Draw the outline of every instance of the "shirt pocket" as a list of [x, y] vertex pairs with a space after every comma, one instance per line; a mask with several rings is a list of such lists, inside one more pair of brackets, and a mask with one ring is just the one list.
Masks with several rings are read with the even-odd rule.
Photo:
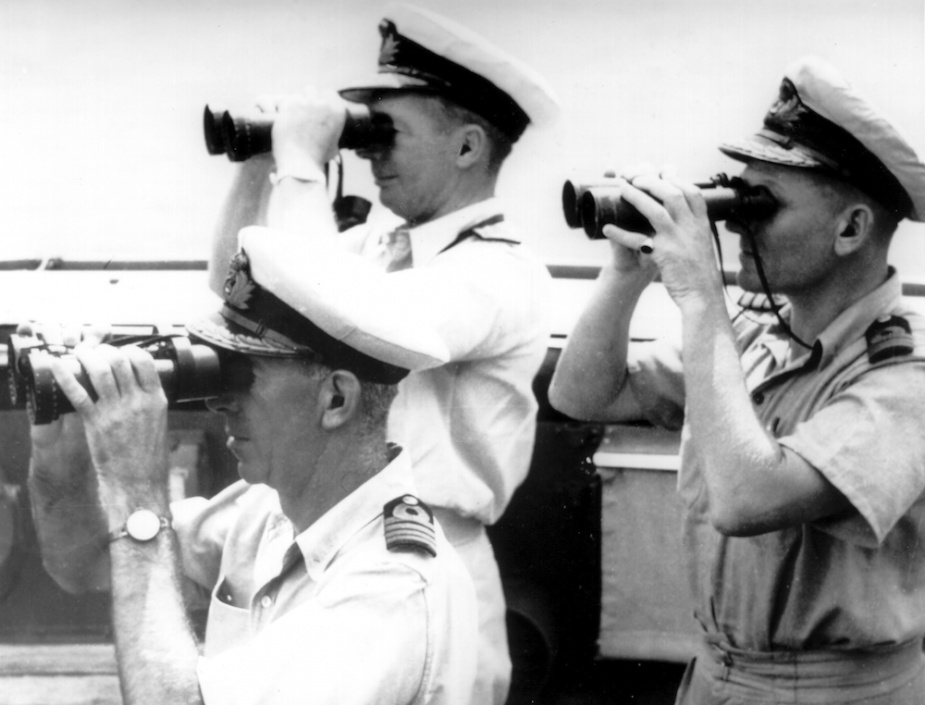
[[214, 657], [230, 648], [246, 643], [250, 637], [250, 610], [235, 605], [232, 591], [227, 583], [227, 579], [223, 576], [212, 593], [206, 629], [204, 655], [209, 658]]

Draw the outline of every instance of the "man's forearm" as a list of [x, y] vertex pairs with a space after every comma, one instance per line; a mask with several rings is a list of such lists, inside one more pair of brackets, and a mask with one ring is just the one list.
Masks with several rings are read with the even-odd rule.
[[124, 705], [160, 705], [164, 703], [202, 703], [196, 671], [199, 654], [198, 644], [188, 620], [182, 597], [178, 550], [176, 536], [172, 530], [162, 530], [155, 539], [147, 543], [138, 543], [127, 537], [116, 540], [111, 546], [112, 564], [113, 625]]
[[258, 155], [246, 161], [238, 167], [238, 172], [227, 196], [213, 236], [209, 267], [210, 287], [215, 292], [221, 292], [230, 262], [237, 250], [238, 233], [241, 228], [251, 225], [265, 225], [270, 187], [268, 176], [274, 164], [272, 157], [265, 155]]
[[269, 199], [267, 218], [267, 224], [275, 229], [310, 237], [317, 241], [333, 241], [338, 234], [331, 204], [323, 174], [319, 171], [317, 180], [304, 180], [288, 176], [279, 181], [273, 189]]
[[[55, 456], [34, 448], [30, 466], [29, 485], [34, 521], [45, 568], [61, 587], [71, 592], [82, 592], [107, 589], [109, 574], [108, 554], [103, 547], [107, 529], [106, 520], [99, 505], [96, 478], [88, 458], [64, 458]], [[55, 464], [68, 463], [81, 467], [72, 467], [68, 473], [55, 473]]]
[[710, 496], [711, 512], [719, 525], [735, 523], [734, 516], [750, 497], [763, 494], [763, 485], [775, 481], [774, 471], [781, 459], [779, 446], [765, 431], [753, 407], [747, 389], [731, 324], [722, 301], [692, 303], [682, 308], [685, 381], [688, 421], [697, 452], [701, 459]]
[[577, 418], [592, 418], [598, 420], [624, 420], [611, 417], [625, 380], [630, 322], [637, 303], [649, 280], [639, 276], [623, 276], [609, 268], [604, 268], [595, 286], [591, 300], [571, 332], [567, 343], [557, 364], [549, 392], [551, 404], [561, 411]]

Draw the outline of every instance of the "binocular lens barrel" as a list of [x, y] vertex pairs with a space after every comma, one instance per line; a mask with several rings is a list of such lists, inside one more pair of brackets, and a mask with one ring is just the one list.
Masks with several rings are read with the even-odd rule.
[[[231, 161], [244, 161], [255, 155], [269, 152], [272, 148], [272, 129], [275, 117], [273, 113], [256, 113], [238, 114], [205, 105], [203, 117], [203, 127], [207, 151], [211, 155], [226, 154]], [[338, 144], [339, 148], [354, 150], [368, 148], [388, 142], [392, 133], [390, 127], [373, 123], [368, 108], [361, 104], [347, 104], [345, 122]]]
[[604, 177], [596, 180], [579, 182], [568, 179], [563, 185], [562, 200], [564, 216], [567, 224], [570, 228], [577, 228], [582, 227], [581, 201], [584, 194], [591, 188], [613, 186], [614, 177]]
[[[604, 237], [602, 230], [604, 225], [613, 224], [622, 229], [650, 235], [654, 231], [649, 222], [638, 210], [623, 199], [619, 187], [604, 181], [581, 184], [566, 182], [563, 191], [563, 209], [566, 222], [573, 228], [582, 227], [589, 239], [600, 239]], [[776, 200], [765, 188], [751, 187], [740, 180], [720, 174], [705, 183], [696, 184], [701, 190], [710, 220], [714, 222], [725, 220], [735, 214], [741, 217], [760, 218], [769, 216], [777, 206]]]
[[635, 208], [622, 199], [619, 188], [613, 187], [595, 187], [585, 190], [580, 199], [579, 208], [581, 222], [588, 237], [592, 239], [600, 239], [604, 237], [602, 229], [605, 224], [611, 223], [621, 228], [635, 232], [650, 234], [653, 230], [648, 220]]
[[225, 147], [225, 151], [231, 161], [244, 161], [254, 155], [266, 153], [272, 150], [272, 130], [273, 120], [272, 116], [259, 115], [246, 117], [234, 116], [226, 111], [222, 117], [222, 137]]
[[[22, 348], [22, 344], [15, 342], [13, 336], [10, 343], [10, 361], [13, 362], [13, 345], [21, 345], [15, 365], [11, 364], [11, 393], [14, 405], [25, 404], [31, 422], [36, 425], [49, 424], [63, 414], [73, 412], [73, 407], [56, 382], [51, 369], [51, 360], [56, 357], [72, 372], [77, 380], [95, 400], [96, 395], [88, 376], [76, 356], [69, 352], [53, 352], [46, 348]], [[161, 340], [154, 348], [146, 348], [154, 357], [155, 367], [169, 404], [199, 400], [217, 396], [224, 391], [219, 352], [208, 345], [192, 343], [187, 337], [174, 337]]]

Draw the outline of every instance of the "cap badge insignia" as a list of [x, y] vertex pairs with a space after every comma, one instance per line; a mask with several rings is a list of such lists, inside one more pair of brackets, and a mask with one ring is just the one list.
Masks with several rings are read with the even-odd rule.
[[223, 286], [223, 295], [225, 300], [229, 305], [241, 309], [247, 309], [249, 301], [254, 292], [255, 284], [251, 278], [249, 270], [249, 260], [242, 249], [232, 258]]
[[792, 82], [785, 78], [781, 84], [777, 101], [771, 106], [765, 118], [765, 124], [787, 134], [791, 134], [809, 111], [802, 102]]
[[394, 25], [390, 22], [383, 22], [380, 26], [380, 31], [383, 37], [378, 62], [379, 66], [388, 65], [394, 65], [399, 49], [399, 39]]

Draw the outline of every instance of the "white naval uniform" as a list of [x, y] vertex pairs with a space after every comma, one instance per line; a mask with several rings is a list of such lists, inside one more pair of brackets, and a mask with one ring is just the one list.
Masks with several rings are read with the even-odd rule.
[[209, 501], [197, 497], [174, 505], [174, 525], [179, 536], [185, 572], [197, 583], [212, 590], [204, 653], [198, 666], [201, 691], [207, 705], [308, 703], [338, 705], [466, 705], [472, 701], [476, 654], [475, 597], [464, 566], [437, 526], [435, 557], [423, 551], [397, 552], [386, 549], [382, 506], [393, 498], [415, 493], [407, 456], [405, 452], [298, 536], [281, 511], [275, 490], [239, 481]]
[[[505, 604], [497, 564], [484, 527], [497, 521], [528, 472], [535, 436], [537, 403], [531, 385], [547, 350], [550, 328], [547, 313], [551, 277], [543, 264], [520, 241], [510, 224], [502, 220], [504, 207], [495, 197], [410, 229], [410, 260], [388, 276], [412, 292], [417, 307], [407, 315], [425, 316], [439, 332], [450, 352], [451, 362], [441, 367], [412, 373], [400, 383], [400, 393], [391, 411], [389, 436], [409, 451], [421, 498], [435, 509], [451, 542], [456, 547], [473, 576], [479, 601], [482, 644], [476, 701], [481, 704], [504, 704], [511, 680], [505, 621]], [[383, 234], [367, 224], [343, 233], [348, 248], [390, 270], [394, 267], [381, 241]], [[459, 241], [459, 235], [473, 229], [473, 233]]]

